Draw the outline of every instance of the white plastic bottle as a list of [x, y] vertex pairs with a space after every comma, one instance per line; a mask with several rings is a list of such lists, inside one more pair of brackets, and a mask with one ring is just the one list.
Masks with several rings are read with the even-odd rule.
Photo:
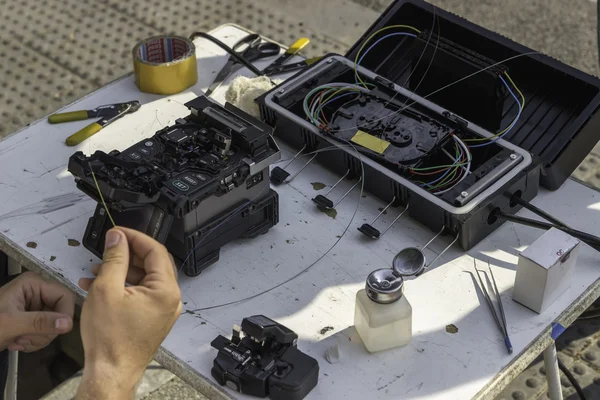
[[355, 316], [354, 321], [355, 327], [365, 346], [369, 352], [376, 352], [408, 344], [412, 337], [412, 307], [403, 294], [403, 278], [395, 273], [392, 269], [380, 269], [373, 272], [367, 277], [365, 289], [359, 290], [356, 297]]

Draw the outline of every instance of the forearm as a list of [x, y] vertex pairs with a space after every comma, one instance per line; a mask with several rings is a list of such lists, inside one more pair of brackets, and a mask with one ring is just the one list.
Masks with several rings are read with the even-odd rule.
[[118, 369], [105, 366], [91, 365], [89, 366], [85, 365], [82, 379], [76, 395], [76, 400], [109, 400], [130, 400], [134, 399], [138, 381], [140, 378], [124, 371], [119, 371]]
[[0, 399], [3, 399], [3, 394], [5, 390], [6, 380], [7, 380], [8, 368], [8, 351], [6, 350], [0, 350]]

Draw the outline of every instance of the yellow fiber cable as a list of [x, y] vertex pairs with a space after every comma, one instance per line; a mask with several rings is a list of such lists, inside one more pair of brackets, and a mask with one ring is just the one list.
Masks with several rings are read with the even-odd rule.
[[96, 179], [93, 169], [90, 168], [91, 173], [95, 184], [99, 195], [103, 205], [112, 224], [114, 228], [116, 225], [108, 208], [105, 201], [101, 191], [99, 187], [99, 185]]
[[[514, 122], [514, 119], [504, 130], [489, 137], [481, 138], [464, 139], [465, 142], [477, 142], [481, 141], [490, 140], [502, 135], [510, 129]], [[525, 107], [525, 97], [521, 91], [516, 85], [508, 73], [505, 72], [504, 74], [513, 86], [520, 96], [522, 100], [521, 107], [520, 105], [522, 111]]]
[[505, 74], [505, 75], [516, 90], [520, 96], [522, 100], [522, 105], [524, 109], [525, 102], [525, 98], [523, 94], [516, 84], [514, 82], [510, 76], [506, 71]]

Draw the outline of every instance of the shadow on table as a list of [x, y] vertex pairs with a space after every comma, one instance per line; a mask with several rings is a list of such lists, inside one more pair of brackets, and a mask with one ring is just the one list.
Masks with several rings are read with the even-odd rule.
[[[526, 346], [535, 336], [528, 335], [520, 336], [522, 331], [549, 327], [552, 321], [549, 312], [539, 315], [511, 300], [511, 289], [501, 292], [510, 334], [516, 352], [509, 356], [500, 332], [489, 309], [477, 276], [473, 270], [464, 270], [459, 273], [468, 274], [477, 297], [477, 306], [456, 320], [448, 321], [448, 325], [443, 328], [430, 331], [414, 332], [410, 345], [392, 351], [373, 353], [367, 351], [353, 325], [319, 341], [317, 345], [319, 353], [310, 354], [317, 358], [323, 371], [322, 380], [326, 380], [335, 373], [328, 372], [334, 369], [342, 369], [344, 375], [349, 375], [348, 383], [358, 393], [365, 384], [371, 392], [376, 394], [371, 398], [391, 398], [416, 399], [434, 395], [438, 398], [460, 398], [455, 390], [472, 384], [479, 388], [479, 381], [487, 382], [499, 372], [497, 361], [501, 360], [504, 368], [517, 358], [523, 357], [520, 365], [523, 369], [539, 355], [534, 353], [527, 354]], [[594, 333], [598, 325], [582, 327], [582, 323], [576, 323], [557, 339], [558, 349], [570, 347], [572, 343]], [[484, 255], [477, 262], [489, 294], [493, 297], [493, 290]], [[339, 363], [331, 364], [324, 359], [324, 351], [335, 344], [339, 346], [341, 355]], [[372, 382], [352, 376], [362, 373], [374, 376]], [[418, 313], [425, 311], [413, 308], [413, 322]], [[465, 327], [476, 328], [477, 333], [470, 331]], [[539, 389], [541, 395], [545, 389], [543, 385]], [[490, 260], [494, 269], [498, 265]], [[566, 354], [576, 356], [567, 349]], [[586, 387], [585, 378], [581, 384]], [[339, 378], [339, 370], [334, 375]]]
[[[285, 324], [286, 317], [303, 313], [302, 323], [308, 324], [300, 338], [300, 349], [310, 349], [310, 355], [318, 360], [322, 370], [321, 382], [344, 377], [344, 383], [336, 382], [335, 389], [341, 388], [341, 396], [349, 398], [366, 395], [371, 398], [421, 398], [429, 395], [438, 398], [459, 398], [465, 392], [474, 394], [499, 372], [501, 366], [507, 366], [530, 344], [537, 334], [551, 324], [550, 314], [539, 315], [511, 301], [510, 289], [502, 292], [509, 329], [516, 353], [510, 356], [479, 287], [472, 265], [457, 260], [465, 255], [476, 258], [478, 267], [486, 272], [488, 259], [497, 277], [507, 270], [514, 271], [517, 267], [508, 261], [539, 237], [544, 231], [506, 224], [466, 253], [455, 245], [434, 265], [414, 282], [422, 285], [428, 279], [450, 279], [459, 274], [470, 274], [469, 284], [465, 285], [464, 276], [459, 290], [455, 287], [439, 288], [449, 300], [443, 304], [421, 304], [421, 309], [413, 309], [413, 320], [421, 318], [417, 326], [431, 326], [433, 330], [415, 332], [411, 344], [401, 349], [370, 354], [366, 351], [353, 326], [346, 328], [353, 312], [355, 289], [364, 285], [364, 280], [374, 265], [383, 266], [408, 243], [424, 243], [435, 234], [410, 220], [403, 223], [401, 234], [390, 240], [391, 235], [367, 246], [370, 251], [357, 252], [357, 238], [364, 239], [360, 234], [348, 235], [320, 265], [301, 274], [297, 280], [290, 277], [314, 259], [328, 244], [318, 243], [308, 234], [300, 241], [301, 251], [286, 246], [287, 257], [297, 251], [302, 260], [300, 269], [281, 274], [267, 248], [256, 252], [261, 261], [256, 269], [247, 269], [242, 258], [229, 263], [231, 280], [223, 278], [223, 270], [204, 275], [205, 289], [218, 296], [243, 287], [245, 292], [270, 293], [264, 296], [257, 294], [226, 309], [202, 312], [202, 316], [228, 333], [231, 325], [250, 315], [262, 313]], [[286, 218], [297, 218], [309, 208], [283, 207], [279, 227], [266, 235], [269, 243], [285, 240]], [[439, 239], [426, 252], [427, 259], [431, 260], [453, 240], [449, 235]], [[339, 363], [330, 364], [323, 358], [324, 350], [337, 343], [342, 354]], [[467, 305], [459, 304], [464, 290], [475, 291], [472, 298]], [[574, 199], [569, 206], [590, 208], [589, 199]], [[322, 224], [317, 213], [302, 217], [304, 223]], [[580, 219], [581, 229], [596, 230], [592, 222]], [[218, 290], [206, 283], [212, 279], [224, 287]], [[342, 307], [328, 307], [328, 302], [348, 302]], [[443, 310], [455, 308], [460, 311], [448, 317]], [[536, 353], [523, 357], [524, 363], [534, 360]], [[346, 226], [343, 213], [336, 221], [342, 227]], [[425, 323], [422, 318], [434, 318], [436, 323]], [[561, 205], [568, 201], [558, 196], [556, 202]], [[198, 307], [203, 307], [203, 299], [198, 295]], [[270, 287], [269, 280], [283, 283]], [[357, 221], [349, 229], [355, 232]], [[333, 236], [329, 239], [333, 242], [341, 236]], [[587, 259], [585, 264], [590, 266], [593, 260]], [[341, 331], [335, 332], [335, 323]], [[334, 315], [342, 311], [344, 316]], [[240, 242], [239, 246], [251, 245]], [[290, 197], [288, 203], [297, 199]], [[271, 275], [267, 280], [262, 275]], [[322, 386], [324, 390], [333, 386]]]
[[[481, 384], [477, 381], [489, 382], [498, 372], [498, 359], [506, 367], [515, 359], [527, 352], [517, 334], [513, 334], [517, 327], [510, 320], [521, 319], [515, 315], [515, 308], [507, 314], [510, 336], [516, 340], [516, 353], [509, 355], [487, 304], [476, 275], [470, 271], [462, 271], [470, 276], [480, 306], [443, 328], [427, 332], [413, 332], [413, 338], [407, 346], [375, 353], [368, 353], [354, 326], [336, 332], [316, 343], [319, 352], [310, 354], [318, 360], [321, 368], [320, 382], [326, 381], [334, 376], [340, 380], [340, 371], [330, 372], [336, 369], [343, 369], [342, 374], [348, 377], [349, 393], [365, 390], [373, 394], [370, 398], [389, 398], [418, 399], [433, 396], [437, 398], [461, 398], [459, 388], [473, 384], [478, 390]], [[560, 350], [582, 336], [593, 334], [594, 327], [582, 328], [580, 322], [567, 330], [556, 342]], [[333, 364], [325, 360], [325, 350], [335, 345], [340, 348], [340, 360]], [[539, 315], [519, 305], [516, 313], [526, 314], [533, 320]], [[465, 329], [469, 325], [472, 329], [474, 317], [485, 329], [478, 327], [479, 336]], [[539, 355], [531, 353], [523, 357], [522, 365], [523, 369]], [[510, 289], [501, 293], [506, 308], [510, 301]], [[493, 290], [489, 279], [482, 275], [489, 292]], [[361, 379], [360, 374], [367, 374], [372, 380]], [[546, 389], [542, 383], [538, 391], [542, 394]], [[413, 319], [418, 311], [413, 308]], [[306, 347], [301, 341], [299, 348]], [[498, 391], [493, 390], [492, 394], [497, 395]], [[550, 326], [548, 321], [544, 326]]]
[[[345, 386], [348, 386], [346, 395], [352, 398], [356, 393], [369, 392], [372, 398], [416, 399], [431, 396], [438, 398], [466, 398], [460, 387], [472, 384], [480, 388], [476, 381], [488, 381], [499, 371], [489, 364], [489, 358], [505, 359], [505, 365], [509, 364], [512, 356], [509, 356], [500, 335], [495, 333], [485, 338], [478, 349], [469, 346], [471, 335], [462, 329], [464, 319], [459, 319], [442, 329], [428, 332], [415, 333], [410, 343], [406, 346], [375, 353], [369, 353], [364, 346], [355, 328], [351, 326], [324, 339], [316, 346], [321, 353], [311, 354], [320, 364], [320, 383], [346, 376]], [[338, 345], [341, 360], [333, 364], [329, 363], [324, 356], [325, 349]], [[480, 323], [494, 326], [492, 315]], [[306, 348], [301, 341], [299, 348]], [[373, 379], [364, 379], [364, 375]], [[476, 395], [477, 389], [471, 395]]]

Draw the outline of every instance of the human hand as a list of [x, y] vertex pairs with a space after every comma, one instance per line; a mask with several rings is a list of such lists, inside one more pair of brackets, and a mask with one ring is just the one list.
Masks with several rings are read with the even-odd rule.
[[[158, 348], [171, 329], [182, 310], [181, 297], [173, 261], [165, 247], [150, 237], [135, 230], [118, 227], [107, 232], [103, 263], [93, 268], [96, 279], [84, 278], [79, 281], [79, 285], [89, 292], [81, 313], [81, 332], [85, 357], [84, 375], [77, 398], [132, 398], [136, 385]], [[126, 282], [133, 286], [125, 286]]]
[[73, 327], [74, 299], [69, 290], [56, 283], [51, 283], [44, 280], [37, 274], [30, 272], [26, 272], [0, 288], [0, 350], [8, 349], [14, 351], [33, 352], [46, 346], [60, 334], [69, 333]]

